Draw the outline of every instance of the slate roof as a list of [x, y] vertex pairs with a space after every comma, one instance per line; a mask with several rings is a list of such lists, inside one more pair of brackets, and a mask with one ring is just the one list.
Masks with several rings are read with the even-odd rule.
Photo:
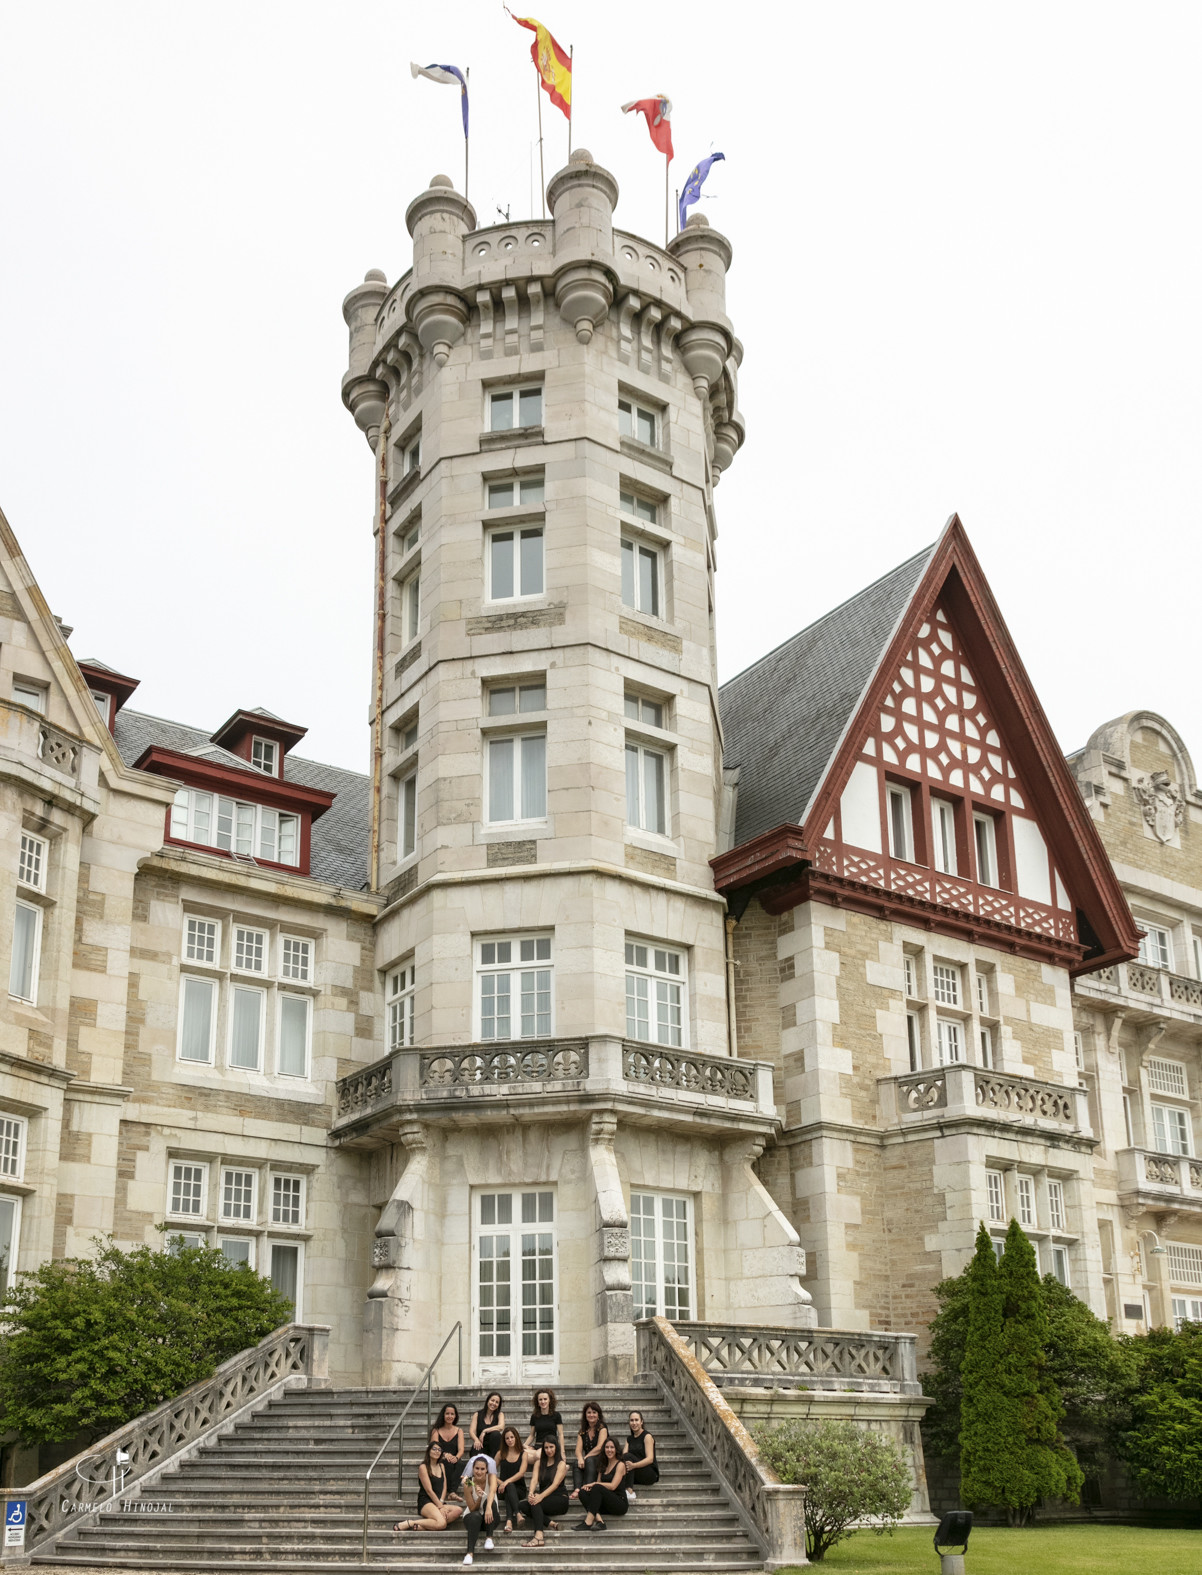
[[[283, 780], [337, 794], [333, 804], [311, 827], [311, 877], [359, 891], [367, 884], [370, 835], [370, 785], [369, 776], [290, 755], [285, 757]], [[187, 753], [246, 771], [248, 762], [211, 742], [209, 732], [125, 708], [116, 717], [116, 742], [123, 759], [132, 766], [151, 745]]]
[[800, 823], [918, 584], [936, 548], [932, 544], [791, 638], [722, 686], [719, 695], [726, 767], [740, 766], [734, 846], [784, 823]]

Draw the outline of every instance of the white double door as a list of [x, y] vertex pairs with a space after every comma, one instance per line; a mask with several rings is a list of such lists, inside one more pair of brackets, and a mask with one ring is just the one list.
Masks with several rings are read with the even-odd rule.
[[475, 1380], [499, 1384], [553, 1378], [559, 1366], [558, 1278], [555, 1193], [544, 1188], [478, 1192], [473, 1199], [473, 1370]]

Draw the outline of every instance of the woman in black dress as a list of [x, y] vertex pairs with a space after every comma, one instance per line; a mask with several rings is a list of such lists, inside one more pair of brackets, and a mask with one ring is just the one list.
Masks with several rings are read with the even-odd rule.
[[526, 1442], [532, 1465], [536, 1462], [543, 1442], [550, 1436], [556, 1440], [561, 1456], [565, 1453], [562, 1419], [556, 1407], [555, 1392], [547, 1387], [535, 1391], [533, 1399], [533, 1409], [530, 1421], [530, 1429]]
[[596, 1480], [600, 1464], [600, 1457], [608, 1432], [600, 1405], [591, 1401], [586, 1402], [582, 1410], [580, 1428], [576, 1442], [575, 1461], [572, 1467], [573, 1483], [572, 1498], [577, 1498], [585, 1485]]
[[607, 1436], [602, 1446], [597, 1480], [581, 1490], [580, 1501], [587, 1512], [585, 1521], [579, 1523], [576, 1529], [605, 1530], [603, 1515], [622, 1516], [628, 1511], [627, 1496], [623, 1486], [627, 1468], [619, 1453], [617, 1442]]
[[551, 1529], [558, 1529], [556, 1521], [552, 1517], [566, 1512], [569, 1500], [564, 1485], [567, 1467], [556, 1439], [549, 1435], [544, 1442], [535, 1465], [528, 1495], [519, 1504], [519, 1514], [530, 1518], [534, 1526], [534, 1535], [521, 1545], [527, 1548], [545, 1547], [544, 1526], [549, 1523]]
[[461, 1517], [462, 1511], [459, 1506], [447, 1503], [448, 1487], [446, 1470], [442, 1463], [442, 1448], [437, 1439], [431, 1436], [418, 1472], [419, 1482], [418, 1508], [419, 1518], [400, 1521], [394, 1525], [394, 1531], [436, 1531], [445, 1529]]
[[630, 1432], [622, 1454], [627, 1468], [625, 1479], [629, 1501], [636, 1500], [635, 1485], [648, 1486], [659, 1481], [659, 1468], [656, 1461], [654, 1436], [646, 1431], [642, 1413], [633, 1410], [629, 1415]]
[[457, 1407], [449, 1402], [442, 1409], [430, 1435], [432, 1440], [437, 1438], [442, 1448], [442, 1464], [447, 1476], [447, 1498], [457, 1498], [465, 1463], [465, 1447], [463, 1431], [459, 1424]]
[[473, 1450], [494, 1459], [500, 1446], [502, 1430], [505, 1426], [502, 1396], [497, 1392], [492, 1392], [487, 1396], [483, 1405], [472, 1417], [469, 1431]]
[[526, 1452], [516, 1429], [508, 1425], [503, 1430], [501, 1437], [501, 1446], [496, 1456], [498, 1479], [498, 1499], [503, 1499], [506, 1513], [504, 1531], [508, 1533], [512, 1531], [519, 1512], [519, 1506], [526, 1492], [525, 1476], [528, 1464]]

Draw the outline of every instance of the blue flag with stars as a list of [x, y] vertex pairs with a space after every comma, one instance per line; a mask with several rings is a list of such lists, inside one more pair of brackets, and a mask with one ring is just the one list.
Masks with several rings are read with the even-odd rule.
[[688, 208], [699, 200], [701, 189], [714, 162], [724, 161], [725, 155], [717, 151], [699, 162], [690, 173], [680, 194], [678, 212], [679, 228], [684, 230]]

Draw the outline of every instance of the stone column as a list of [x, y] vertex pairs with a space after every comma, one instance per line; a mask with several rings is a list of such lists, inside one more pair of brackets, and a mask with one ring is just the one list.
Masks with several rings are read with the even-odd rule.
[[630, 1266], [630, 1238], [629, 1221], [614, 1150], [617, 1120], [613, 1112], [597, 1112], [589, 1118], [588, 1153], [597, 1207], [593, 1280], [595, 1297], [593, 1381], [605, 1384], [627, 1382], [634, 1376], [634, 1337]]
[[730, 1322], [812, 1328], [818, 1321], [809, 1293], [801, 1286], [800, 1277], [805, 1273], [805, 1256], [799, 1236], [752, 1168], [766, 1146], [763, 1137], [752, 1135], [725, 1144], [722, 1155], [724, 1215]]
[[433, 1353], [435, 1330], [431, 1315], [437, 1315], [439, 1297], [415, 1293], [415, 1273], [419, 1280], [432, 1220], [428, 1134], [419, 1123], [402, 1128], [398, 1137], [407, 1153], [407, 1162], [376, 1227], [372, 1250], [375, 1277], [367, 1295], [364, 1322], [364, 1373], [368, 1386], [390, 1386], [415, 1382]]

